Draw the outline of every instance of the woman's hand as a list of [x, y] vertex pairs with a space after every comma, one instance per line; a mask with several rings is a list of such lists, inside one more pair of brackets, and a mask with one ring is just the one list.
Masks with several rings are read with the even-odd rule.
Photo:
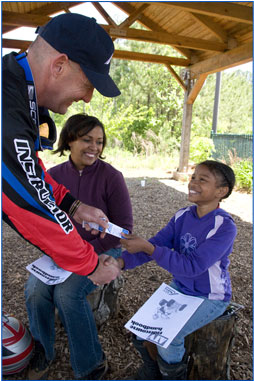
[[154, 246], [149, 242], [141, 237], [138, 236], [133, 234], [126, 234], [122, 233], [123, 239], [120, 239], [120, 242], [123, 248], [125, 248], [128, 252], [133, 253], [139, 252], [140, 251], [144, 252], [149, 255], [152, 255], [154, 251]]

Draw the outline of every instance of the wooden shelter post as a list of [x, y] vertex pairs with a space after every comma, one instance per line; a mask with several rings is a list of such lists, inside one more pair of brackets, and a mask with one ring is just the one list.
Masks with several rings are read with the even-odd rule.
[[186, 88], [184, 98], [183, 114], [182, 125], [181, 143], [180, 152], [180, 156], [178, 172], [183, 172], [187, 171], [189, 159], [190, 141], [191, 128], [192, 116], [192, 112], [193, 104], [187, 103], [188, 99], [192, 86], [192, 81], [190, 77], [190, 72], [186, 70], [185, 77], [185, 84]]

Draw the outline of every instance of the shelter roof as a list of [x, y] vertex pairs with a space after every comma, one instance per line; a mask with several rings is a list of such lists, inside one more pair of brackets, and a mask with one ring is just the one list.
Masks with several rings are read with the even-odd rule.
[[[126, 14], [125, 20], [120, 23], [116, 22], [111, 14], [103, 6], [103, 2], [90, 2], [106, 21], [101, 25], [106, 29], [113, 39], [128, 39], [172, 46], [174, 53], [169, 56], [122, 50], [115, 50], [114, 58], [160, 63], [166, 65], [182, 86], [184, 87], [174, 68], [179, 66], [188, 69], [192, 79], [198, 79], [201, 74], [205, 75], [248, 62], [252, 60], [253, 2], [188, 2], [131, 2], [125, 1], [123, 2], [110, 2]], [[2, 6], [2, 47], [26, 50], [31, 41], [5, 39], [4, 34], [19, 27], [24, 26], [36, 27], [45, 24], [52, 17], [61, 11], [68, 12], [74, 11], [74, 7], [86, 2], [61, 1], [45, 2], [15, 2], [3, 1]]]

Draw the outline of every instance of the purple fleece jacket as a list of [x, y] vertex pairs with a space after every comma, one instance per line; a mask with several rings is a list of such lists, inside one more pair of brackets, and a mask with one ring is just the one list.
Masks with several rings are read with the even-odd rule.
[[[108, 217], [109, 221], [132, 232], [133, 220], [131, 203], [127, 187], [125, 181], [121, 172], [117, 170], [109, 164], [99, 159], [92, 165], [85, 167], [81, 174], [73, 164], [70, 158], [70, 160], [49, 169], [48, 171], [53, 178], [59, 183], [64, 185], [74, 197], [87, 204], [101, 209]], [[112, 248], [120, 247], [119, 238], [107, 234], [103, 240], [99, 236], [95, 236], [88, 232], [72, 219], [73, 222], [82, 238], [92, 244], [97, 254], [103, 253]]]
[[173, 274], [174, 281], [182, 293], [194, 296], [204, 296], [210, 299], [228, 301], [231, 297], [231, 284], [228, 270], [229, 262], [228, 257], [232, 251], [234, 240], [236, 236], [236, 226], [231, 216], [222, 209], [219, 208], [209, 213], [201, 218], [198, 217], [196, 210], [196, 204], [179, 210], [166, 226], [153, 237], [149, 240], [155, 247], [154, 253], [150, 256], [143, 252], [132, 254], [125, 251], [121, 254], [125, 264], [124, 270], [131, 269], [141, 265], [146, 262], [153, 260], [161, 267]]

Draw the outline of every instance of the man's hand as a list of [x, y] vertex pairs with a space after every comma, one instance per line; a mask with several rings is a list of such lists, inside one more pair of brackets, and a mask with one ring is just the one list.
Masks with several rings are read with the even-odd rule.
[[[83, 221], [92, 222], [94, 222], [98, 224], [104, 228], [104, 231], [108, 226], [108, 220], [107, 216], [103, 213], [103, 211], [97, 208], [81, 203], [73, 216], [76, 222], [82, 224]], [[92, 229], [91, 228], [88, 224], [85, 224], [84, 227], [87, 231], [91, 231], [92, 234], [98, 234], [98, 230]], [[100, 234], [100, 238], [104, 238], [106, 234], [105, 231]]]
[[88, 276], [88, 277], [93, 283], [97, 285], [101, 285], [109, 283], [120, 275], [121, 271], [119, 268], [117, 261], [112, 257], [105, 254], [101, 254], [99, 257], [99, 264], [96, 270], [92, 275]]
[[126, 234], [122, 233], [123, 238], [125, 239], [120, 239], [120, 242], [123, 248], [124, 248], [130, 253], [135, 253], [140, 251], [144, 252], [149, 255], [152, 255], [154, 251], [154, 247], [151, 243], [144, 239], [136, 235], [132, 234]]

